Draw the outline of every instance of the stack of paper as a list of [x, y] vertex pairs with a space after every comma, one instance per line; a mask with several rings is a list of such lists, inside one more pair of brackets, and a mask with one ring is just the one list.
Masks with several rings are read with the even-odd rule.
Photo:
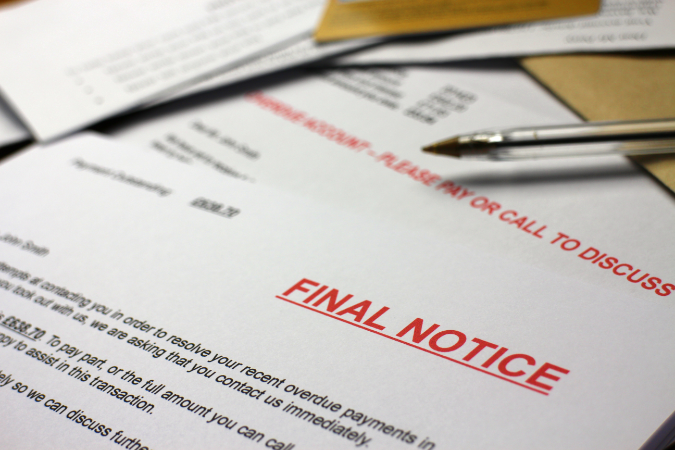
[[601, 10], [597, 15], [588, 18], [556, 20], [547, 22], [513, 25], [452, 35], [404, 40], [340, 59], [336, 64], [391, 64], [434, 63], [468, 59], [562, 53], [623, 51], [672, 48], [675, 41], [675, 4], [672, 0], [636, 2], [629, 0], [605, 1]]
[[[506, 163], [464, 162], [419, 152], [421, 145], [480, 129], [577, 123], [580, 118], [510, 59], [486, 58], [576, 50], [672, 48], [674, 2], [605, 2], [599, 16], [402, 41], [383, 37], [318, 44], [311, 38], [324, 2], [316, 0], [232, 0], [92, 3], [79, 0], [36, 0], [0, 8], [0, 109], [0, 147], [31, 139], [38, 141], [0, 163], [0, 393], [2, 442], [12, 448], [96, 448], [159, 449], [212, 448], [298, 450], [328, 449], [663, 449], [673, 434], [675, 343], [674, 197], [624, 157], [606, 157]], [[420, 66], [458, 59], [481, 59], [460, 64]], [[623, 36], [620, 41], [592, 41], [599, 35]]]

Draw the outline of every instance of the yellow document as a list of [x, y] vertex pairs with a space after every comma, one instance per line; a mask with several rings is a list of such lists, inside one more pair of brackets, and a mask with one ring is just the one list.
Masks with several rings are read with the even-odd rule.
[[323, 17], [315, 32], [315, 39], [320, 42], [359, 37], [419, 33], [547, 19], [596, 13], [600, 5], [599, 0], [329, 0]]

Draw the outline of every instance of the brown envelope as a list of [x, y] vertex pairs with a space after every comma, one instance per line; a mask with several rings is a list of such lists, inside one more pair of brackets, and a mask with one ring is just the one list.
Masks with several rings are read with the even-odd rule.
[[[612, 120], [634, 120], [660, 118], [675, 118], [675, 52], [654, 52], [650, 53], [614, 55], [573, 55], [530, 57], [520, 60], [523, 67], [584, 118], [591, 121]], [[631, 158], [675, 193], [675, 154], [644, 156]]]
[[329, 0], [324, 15], [315, 33], [315, 39], [320, 42], [359, 37], [393, 35], [428, 32], [547, 19], [596, 13], [600, 6], [600, 0]]

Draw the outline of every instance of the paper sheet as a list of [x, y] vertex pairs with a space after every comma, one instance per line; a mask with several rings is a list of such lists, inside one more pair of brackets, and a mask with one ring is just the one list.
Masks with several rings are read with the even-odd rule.
[[205, 174], [199, 177], [143, 151], [85, 137], [25, 153], [0, 167], [0, 201], [6, 213], [0, 221], [0, 325], [0, 395], [4, 412], [0, 427], [4, 444], [14, 448], [208, 448], [342, 449], [451, 448], [560, 449], [635, 449], [671, 410], [674, 399], [675, 308], [671, 299], [646, 292], [626, 296], [477, 251], [425, 232], [382, 224], [254, 186]]
[[[578, 256], [589, 246], [630, 265], [671, 281], [675, 276], [672, 265], [672, 248], [675, 238], [670, 231], [675, 221], [674, 199], [622, 157], [588, 158], [512, 163], [466, 162], [421, 153], [420, 147], [453, 135], [492, 127], [568, 123], [579, 120], [518, 67], [490, 65], [480, 68], [405, 68], [331, 71], [286, 81], [280, 86], [167, 114], [147, 117], [114, 133], [117, 138], [146, 146], [166, 158], [195, 171], [218, 173], [221, 177], [270, 186], [347, 210], [410, 226], [438, 236], [450, 236], [477, 248], [534, 264], [619, 291], [638, 293], [645, 289]], [[580, 242], [578, 250], [561, 249], [558, 232]]]
[[305, 35], [313, 28], [321, 7], [321, 0], [199, 1], [172, 0], [169, 6], [165, 0], [149, 0], [140, 5], [136, 1], [92, 2], [85, 0], [63, 0], [59, 1], [37, 1], [6, 8], [0, 14], [0, 84], [7, 98], [39, 140], [48, 140], [78, 129], [120, 112], [137, 106], [167, 91], [278, 48]]
[[610, 1], [606, 0], [599, 15], [593, 18], [573, 19], [501, 27], [443, 37], [432, 37], [392, 43], [338, 59], [334, 64], [401, 64], [435, 62], [480, 58], [522, 56], [554, 53], [599, 52], [668, 48], [675, 46], [675, 0], [650, 0], [642, 2], [627, 0]]
[[353, 40], [324, 44], [317, 44], [311, 37], [307, 37], [292, 45], [231, 69], [207, 79], [193, 84], [158, 100], [154, 103], [162, 103], [195, 94], [212, 90], [245, 80], [280, 71], [296, 66], [304, 65], [328, 57], [374, 44], [377, 40], [373, 39]]

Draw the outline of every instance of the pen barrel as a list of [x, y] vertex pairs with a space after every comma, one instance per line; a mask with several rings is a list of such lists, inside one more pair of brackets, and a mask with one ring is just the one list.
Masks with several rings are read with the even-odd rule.
[[505, 130], [500, 133], [502, 138], [497, 141], [493, 138], [491, 142], [500, 145], [509, 145], [520, 142], [535, 145], [542, 141], [549, 141], [561, 143], [579, 141], [607, 140], [612, 138], [621, 139], [647, 139], [661, 137], [667, 137], [675, 135], [675, 119], [621, 122], [596, 122], [562, 126], [523, 128]]
[[498, 161], [512, 161], [519, 160], [564, 157], [613, 155], [642, 155], [671, 153], [675, 152], [675, 139], [664, 139], [660, 140], [638, 141], [615, 141], [569, 144], [537, 145], [501, 147], [494, 147], [478, 150], [474, 149], [462, 154], [462, 158]]

